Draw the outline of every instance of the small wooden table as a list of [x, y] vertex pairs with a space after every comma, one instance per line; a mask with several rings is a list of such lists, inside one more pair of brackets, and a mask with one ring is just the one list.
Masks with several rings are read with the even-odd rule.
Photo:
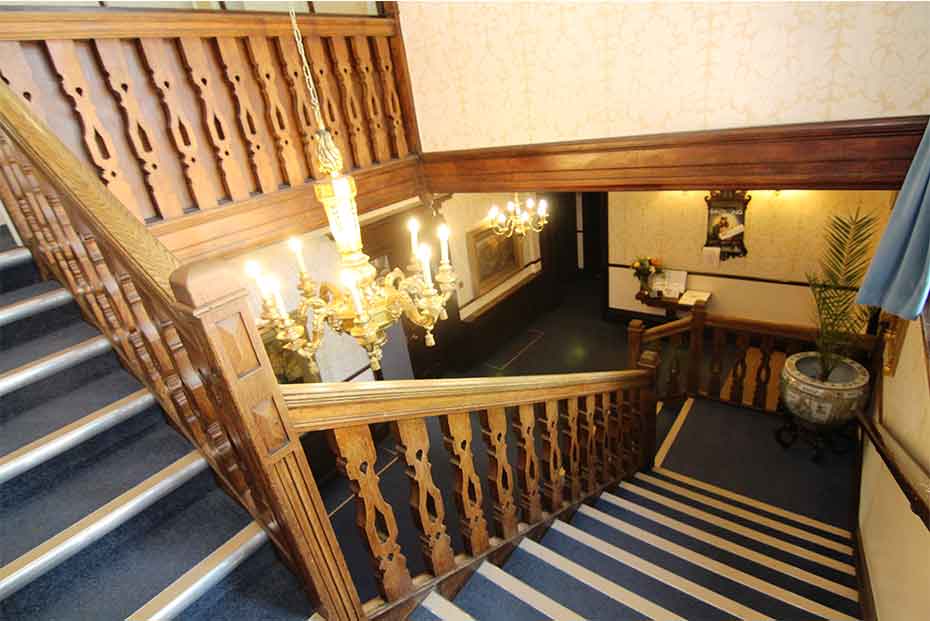
[[665, 308], [667, 319], [676, 319], [676, 311], [683, 311], [688, 312], [692, 310], [692, 305], [679, 303], [679, 298], [671, 297], [650, 297], [641, 292], [637, 292], [635, 298], [642, 303], [648, 306], [658, 308]]

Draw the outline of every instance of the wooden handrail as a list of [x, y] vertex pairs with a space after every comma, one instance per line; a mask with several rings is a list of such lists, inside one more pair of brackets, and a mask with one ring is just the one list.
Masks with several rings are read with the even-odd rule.
[[[205, 37], [288, 36], [292, 32], [288, 14], [261, 12], [191, 11], [152, 10], [146, 9], [53, 8], [46, 10], [30, 7], [26, 10], [6, 8], [0, 11], [0, 40], [101, 39], [115, 39], [147, 37]], [[388, 17], [302, 15], [297, 17], [304, 36], [394, 36], [397, 30], [395, 19]]]
[[690, 330], [692, 321], [692, 315], [690, 314], [682, 318], [661, 324], [652, 328], [646, 329], [643, 333], [642, 343], [648, 343], [677, 334], [688, 332]]
[[380, 382], [293, 384], [280, 386], [291, 418], [297, 430], [304, 432], [402, 420], [411, 418], [569, 398], [573, 396], [647, 386], [650, 381], [650, 373], [640, 370], [511, 377], [384, 381]]

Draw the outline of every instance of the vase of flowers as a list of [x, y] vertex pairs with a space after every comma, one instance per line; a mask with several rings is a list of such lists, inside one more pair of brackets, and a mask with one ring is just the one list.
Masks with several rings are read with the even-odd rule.
[[640, 292], [644, 295], [648, 295], [650, 288], [649, 281], [652, 276], [662, 271], [658, 260], [648, 256], [636, 258], [632, 264], [634, 275], [639, 281], [640, 285]]

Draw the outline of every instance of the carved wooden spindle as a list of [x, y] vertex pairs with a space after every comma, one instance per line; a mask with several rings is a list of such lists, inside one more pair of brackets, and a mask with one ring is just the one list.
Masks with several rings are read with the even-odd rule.
[[385, 126], [380, 94], [375, 85], [374, 73], [375, 69], [367, 36], [360, 36], [351, 37], [351, 46], [361, 84], [363, 107], [368, 122], [369, 134], [377, 161], [384, 162], [391, 159], [391, 151], [387, 128]]
[[125, 205], [131, 208], [138, 203], [118, 161], [114, 145], [108, 130], [98, 116], [96, 107], [90, 97], [90, 89], [81, 66], [73, 40], [56, 39], [44, 41], [65, 93], [71, 98], [75, 110], [81, 121], [84, 142], [92, 160], [99, 170], [100, 177], [111, 192]]
[[274, 137], [278, 160], [289, 185], [295, 187], [305, 182], [307, 176], [301, 169], [295, 148], [292, 144], [288, 115], [278, 93], [277, 76], [278, 69], [275, 65], [267, 39], [263, 37], [252, 36], [245, 39], [253, 66], [265, 104], [266, 119]]
[[411, 577], [398, 541], [398, 528], [393, 510], [384, 498], [380, 489], [380, 479], [376, 471], [377, 455], [368, 425], [335, 429], [330, 432], [332, 445], [337, 454], [339, 468], [349, 480], [356, 499], [356, 523], [369, 550], [381, 594], [388, 601], [394, 601], [407, 594], [413, 587]]
[[642, 348], [642, 339], [645, 328], [642, 320], [636, 319], [630, 322], [627, 329], [629, 360], [628, 359], [629, 368], [635, 368], [639, 360]]
[[[365, 615], [295, 429], [290, 419], [248, 304], [246, 291], [236, 288], [237, 279], [221, 262], [188, 263], [173, 272], [170, 278], [179, 316], [179, 330], [197, 347], [188, 347], [195, 368], [209, 370], [212, 392], [223, 405], [215, 411], [247, 470], [251, 487], [263, 490], [274, 519], [272, 534], [280, 532], [285, 551], [310, 590], [321, 602], [320, 616], [336, 619], [364, 619]], [[374, 463], [362, 473], [360, 456], [369, 457], [375, 452], [366, 426], [361, 441], [337, 442], [345, 450], [350, 473], [367, 493], [373, 483]], [[405, 567], [396, 555], [389, 563], [400, 564], [404, 571], [389, 571], [391, 576], [399, 576], [391, 586], [403, 590]], [[352, 437], [352, 430], [342, 432]]]
[[[317, 144], [319, 139], [315, 132], [318, 130], [306, 85], [301, 61], [294, 38], [290, 36], [279, 36], [274, 38], [275, 46], [282, 64], [284, 75], [288, 84], [298, 131], [301, 137], [304, 156], [314, 179], [319, 179], [323, 176], [320, 167]], [[318, 86], [318, 99], [320, 90]]]
[[669, 398], [673, 398], [681, 395], [683, 391], [681, 383], [681, 373], [682, 343], [683, 339], [680, 333], [670, 336], [671, 361], [667, 383], [666, 393]]
[[255, 111], [250, 91], [246, 88], [243, 77], [247, 71], [247, 66], [236, 39], [228, 37], [218, 37], [216, 40], [227, 81], [231, 85], [242, 132], [247, 144], [251, 164], [259, 185], [261, 192], [266, 193], [279, 189], [270, 155], [264, 147], [262, 138], [259, 134], [257, 124], [261, 117]]
[[536, 453], [535, 436], [535, 413], [533, 404], [523, 404], [518, 407], [517, 414], [512, 421], [513, 429], [518, 438], [518, 470], [520, 487], [519, 504], [522, 510], [524, 522], [532, 524], [540, 520], [542, 516], [542, 509], [539, 479], [539, 461]]
[[731, 391], [729, 397], [729, 401], [737, 404], [741, 404], [743, 400], [744, 383], [746, 378], [747, 368], [746, 356], [749, 348], [749, 336], [744, 333], [740, 333], [737, 338], [738, 359], [731, 372]]
[[343, 107], [355, 163], [359, 167], [366, 167], [372, 164], [372, 157], [365, 129], [363, 112], [356, 93], [355, 73], [345, 37], [330, 37], [329, 41], [336, 73], [338, 75], [341, 88]]
[[546, 401], [541, 420], [543, 424], [542, 429], [542, 460], [543, 486], [550, 511], [558, 511], [562, 506], [565, 483], [565, 470], [562, 457], [559, 428], [559, 402], [554, 400]]
[[755, 388], [753, 398], [753, 406], [764, 410], [766, 407], [769, 383], [772, 375], [771, 363], [775, 342], [775, 337], [768, 335], [762, 338], [760, 349], [761, 356], [755, 378]]
[[504, 408], [491, 408], [481, 412], [482, 435], [488, 452], [489, 466], [489, 478], [496, 529], [499, 536], [508, 539], [517, 533], [518, 520], [517, 509], [513, 495], [513, 475], [507, 452], [507, 418]]
[[651, 469], [654, 464], [657, 447], [656, 442], [657, 405], [656, 382], [657, 373], [660, 362], [658, 352], [645, 352], [641, 357], [637, 367], [648, 372], [650, 376], [649, 384], [642, 388], [634, 388], [627, 391], [631, 421], [630, 435], [639, 434], [637, 451], [631, 455], [630, 469], [625, 470], [625, 474], [642, 469]]
[[620, 443], [622, 434], [621, 425], [621, 410], [624, 406], [624, 397], [627, 391], [623, 389], [609, 392], [608, 441], [607, 452], [610, 457], [610, 467], [609, 471], [611, 479], [616, 479], [620, 477], [622, 473], [622, 468], [620, 452]]
[[314, 73], [314, 78], [317, 86], [319, 99], [325, 123], [341, 152], [345, 170], [351, 169], [355, 164], [341, 107], [338, 88], [326, 49], [320, 37], [311, 36], [304, 38], [305, 48]]
[[582, 492], [582, 452], [579, 425], [579, 411], [577, 398], [569, 398], [567, 402], [564, 431], [564, 452], [567, 458], [568, 470], [569, 491], [572, 503], [580, 500]]
[[124, 52], [124, 43], [116, 39], [100, 39], [95, 42], [98, 57], [106, 75], [109, 86], [123, 110], [124, 121], [130, 143], [142, 167], [147, 188], [160, 214], [166, 219], [182, 216], [185, 206], [179, 199], [180, 194], [172, 188], [172, 183], [160, 166], [168, 157], [150, 137], [156, 129], [151, 126], [139, 104], [139, 89]]
[[227, 117], [220, 104], [220, 79], [216, 76], [208, 59], [205, 40], [199, 37], [180, 37], [178, 40], [183, 59], [192, 81], [198, 91], [202, 105], [203, 121], [211, 141], [220, 168], [221, 176], [226, 193], [232, 201], [240, 201], [249, 197], [253, 185], [232, 154], [231, 137], [234, 125]]
[[712, 353], [710, 365], [710, 374], [708, 386], [708, 394], [713, 397], [719, 398], [721, 393], [722, 381], [723, 357], [726, 335], [724, 329], [719, 327], [713, 329], [713, 340]]
[[481, 480], [475, 468], [472, 450], [472, 432], [470, 415], [466, 413], [451, 414], [441, 418], [445, 446], [450, 455], [450, 460], [455, 472], [455, 499], [460, 519], [461, 528], [466, 552], [474, 557], [484, 552], [489, 546], [488, 530], [483, 510]]
[[583, 402], [579, 414], [582, 462], [582, 476], [586, 493], [593, 493], [597, 488], [598, 472], [600, 468], [596, 450], [597, 432], [595, 417], [594, 395], [582, 396]]
[[593, 397], [595, 406], [596, 445], [595, 450], [598, 460], [599, 467], [597, 473], [598, 480], [602, 483], [607, 483], [610, 479], [610, 471], [612, 467], [609, 449], [609, 414], [610, 406], [608, 393], [602, 393]]
[[394, 68], [389, 43], [386, 37], [373, 37], [374, 49], [384, 95], [385, 108], [394, 141], [394, 150], [398, 158], [405, 158], [409, 153], [405, 131], [403, 113], [394, 75]]
[[698, 395], [700, 391], [701, 373], [703, 366], [703, 354], [704, 328], [706, 320], [706, 307], [704, 301], [698, 301], [693, 305], [690, 338], [690, 345], [688, 359], [687, 379], [686, 390], [688, 395]]
[[415, 524], [420, 531], [420, 539], [423, 550], [424, 559], [429, 570], [435, 576], [441, 576], [455, 567], [454, 554], [445, 524], [445, 511], [440, 491], [433, 481], [429, 456], [429, 434], [424, 419], [409, 419], [395, 422], [393, 426], [399, 445], [398, 449], [403, 454], [407, 467], [406, 472], [411, 484], [410, 504]]
[[144, 59], [156, 88], [160, 95], [167, 118], [171, 137], [181, 157], [185, 177], [198, 208], [205, 209], [216, 205], [217, 199], [213, 185], [207, 173], [207, 167], [213, 163], [201, 162], [197, 137], [193, 124], [189, 119], [179, 88], [182, 78], [176, 71], [174, 52], [167, 39], [139, 38]]

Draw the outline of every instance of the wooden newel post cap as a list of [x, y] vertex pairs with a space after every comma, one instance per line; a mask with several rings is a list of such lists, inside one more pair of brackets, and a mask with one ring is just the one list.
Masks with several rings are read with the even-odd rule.
[[197, 308], [242, 295], [247, 295], [241, 283], [241, 278], [226, 262], [218, 260], [205, 260], [183, 265], [170, 274], [170, 285], [177, 301], [190, 307]]
[[659, 356], [658, 352], [651, 350], [645, 350], [641, 355], [637, 366], [642, 369], [655, 370], [659, 365]]

